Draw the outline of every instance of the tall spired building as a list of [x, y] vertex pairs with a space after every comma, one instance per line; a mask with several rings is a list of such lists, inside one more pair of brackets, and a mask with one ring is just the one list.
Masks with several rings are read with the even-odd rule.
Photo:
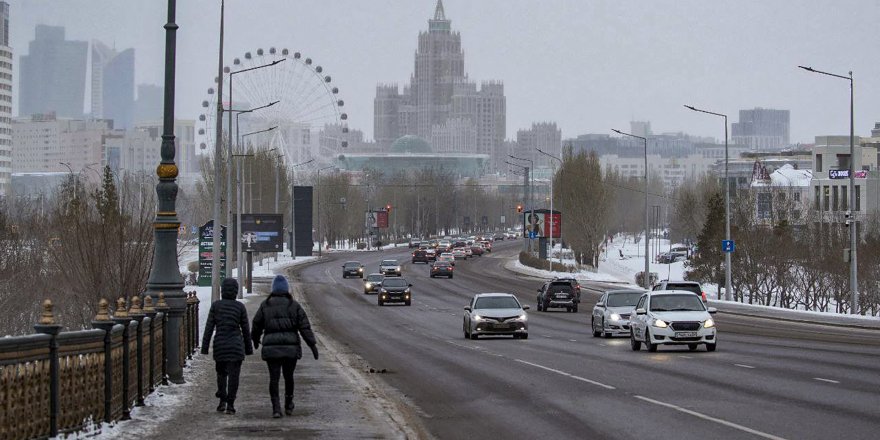
[[388, 149], [395, 140], [405, 135], [416, 136], [428, 141], [435, 153], [464, 153], [497, 155], [502, 146], [506, 128], [506, 104], [502, 83], [496, 81], [481, 83], [479, 89], [476, 83], [470, 81], [465, 73], [460, 33], [451, 30], [451, 21], [446, 18], [442, 0], [438, 0], [433, 18], [428, 20], [428, 31], [419, 34], [413, 74], [408, 85], [401, 92], [396, 84], [378, 86], [374, 103], [374, 137], [381, 148]]

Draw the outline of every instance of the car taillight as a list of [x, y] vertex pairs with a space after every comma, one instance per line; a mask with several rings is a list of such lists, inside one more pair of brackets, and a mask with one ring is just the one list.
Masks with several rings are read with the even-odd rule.
[[705, 292], [701, 292], [701, 297], [703, 302], [707, 302], [707, 296]]

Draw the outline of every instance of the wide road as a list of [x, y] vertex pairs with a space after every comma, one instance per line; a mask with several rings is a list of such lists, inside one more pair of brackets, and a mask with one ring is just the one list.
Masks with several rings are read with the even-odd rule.
[[[411, 265], [407, 249], [365, 253], [333, 254], [328, 261], [301, 268], [295, 276], [304, 284], [306, 299], [324, 324], [319, 330], [360, 355], [372, 368], [388, 370], [381, 378], [408, 398], [410, 407], [434, 436], [445, 439], [472, 438], [548, 439], [653, 438], [697, 439], [760, 438], [815, 439], [880, 438], [880, 332], [717, 314], [718, 352], [689, 352], [686, 347], [660, 347], [658, 353], [632, 352], [627, 338], [592, 338], [588, 322], [598, 294], [585, 290], [579, 313], [535, 311], [535, 297], [542, 280], [513, 274], [501, 266], [520, 249], [517, 242], [497, 242], [494, 253], [457, 263], [454, 279], [431, 279], [424, 264]], [[462, 309], [476, 292], [512, 292], [532, 308], [529, 313], [530, 339], [516, 340], [506, 337], [465, 340], [462, 330]], [[375, 295], [363, 295], [361, 279], [341, 279], [341, 264], [347, 260], [361, 260], [372, 273], [382, 258], [400, 258], [405, 278], [413, 284], [413, 306], [378, 306]]]

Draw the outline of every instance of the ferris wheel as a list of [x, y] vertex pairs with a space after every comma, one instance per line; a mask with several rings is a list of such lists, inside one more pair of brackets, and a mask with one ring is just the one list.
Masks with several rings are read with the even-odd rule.
[[[348, 115], [343, 111], [344, 101], [338, 97], [339, 89], [332, 85], [332, 79], [322, 67], [300, 53], [272, 47], [267, 50], [257, 49], [254, 53], [246, 52], [242, 58], [234, 58], [233, 66], [224, 68], [224, 110], [233, 109], [232, 127], [228, 126], [228, 113], [224, 112], [222, 125], [225, 133], [235, 133], [234, 142], [244, 148], [249, 145], [257, 148], [276, 149], [289, 165], [314, 160], [314, 166], [331, 163], [348, 145]], [[206, 97], [201, 104], [202, 109], [197, 126], [197, 141], [204, 153], [214, 150], [217, 119], [216, 77], [214, 87], [208, 88]], [[230, 71], [232, 71], [232, 101], [228, 97]], [[270, 130], [242, 140], [245, 134]], [[235, 73], [246, 69], [253, 69], [239, 74]], [[238, 112], [251, 109], [257, 109], [251, 112]], [[261, 67], [275, 62], [272, 66]]]

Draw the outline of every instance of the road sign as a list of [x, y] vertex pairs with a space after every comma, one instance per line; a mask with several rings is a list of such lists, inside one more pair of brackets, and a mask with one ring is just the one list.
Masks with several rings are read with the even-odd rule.
[[531, 230], [532, 231], [528, 231], [528, 236], [531, 240], [532, 239], [538, 238], [538, 234], [537, 231]]
[[[212, 251], [213, 249], [213, 236], [214, 232], [213, 221], [212, 219], [199, 228], [199, 270], [198, 285], [202, 287], [211, 286], [213, 257]], [[226, 278], [226, 243], [227, 227], [222, 225], [221, 232], [221, 239], [220, 246], [221, 250], [220, 267], [220, 278]]]
[[734, 240], [722, 240], [722, 252], [726, 253], [730, 253], [734, 252], [735, 248], [735, 244]]
[[850, 177], [850, 170], [846, 169], [839, 169], [835, 170], [833, 169], [828, 171], [829, 178], [832, 179], [846, 179]]

